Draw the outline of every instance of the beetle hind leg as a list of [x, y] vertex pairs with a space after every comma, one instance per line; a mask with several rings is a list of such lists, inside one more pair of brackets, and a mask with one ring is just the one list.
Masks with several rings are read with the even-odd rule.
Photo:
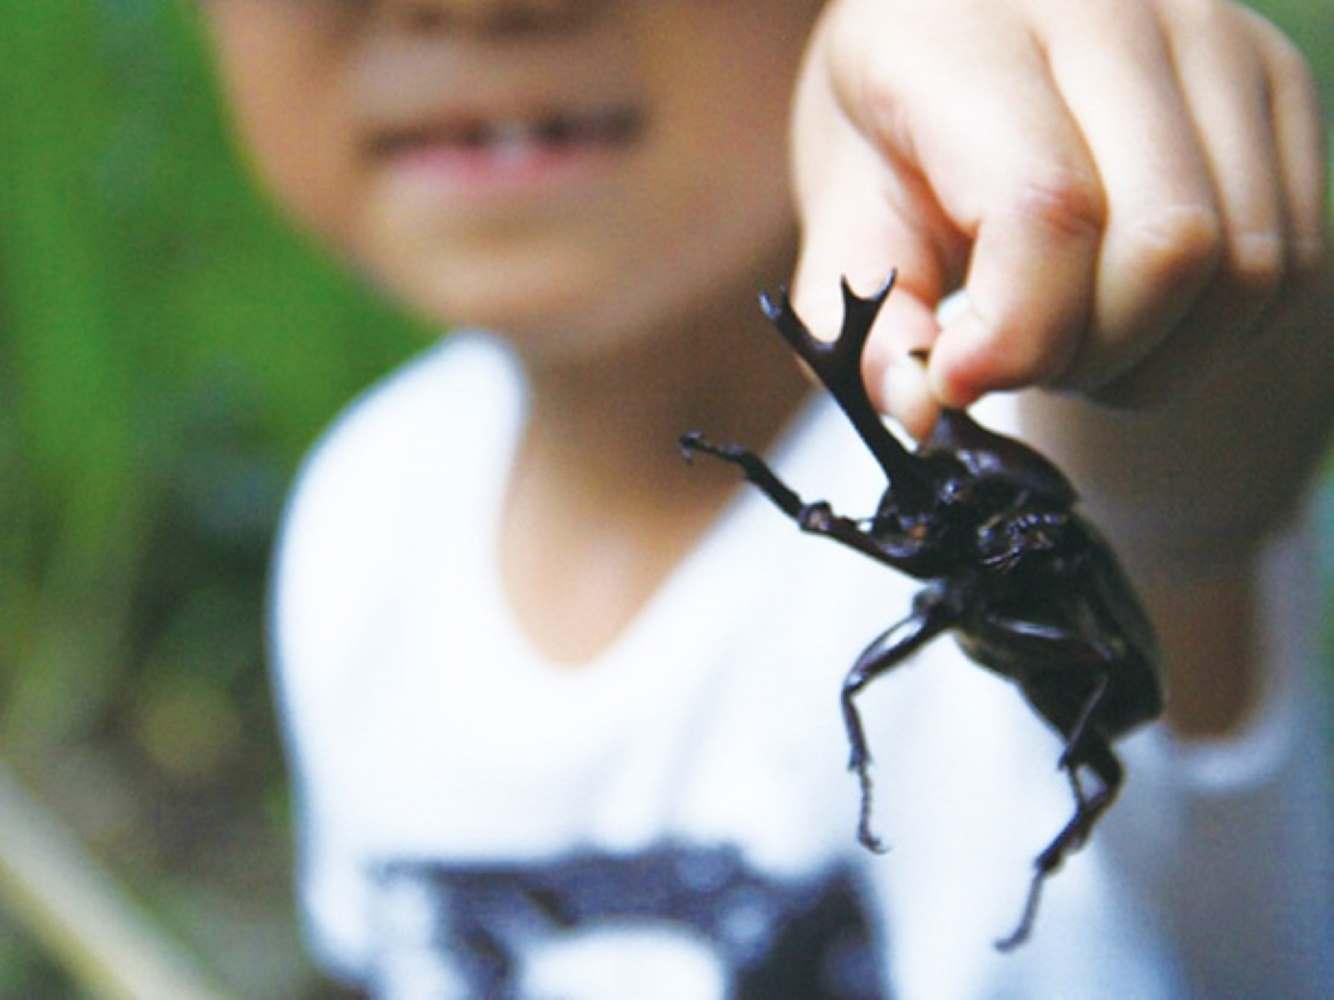
[[1098, 679], [1075, 720], [1065, 733], [1067, 742], [1058, 761], [1058, 769], [1066, 770], [1075, 786], [1077, 799], [1081, 797], [1077, 779], [1075, 762], [1081, 759], [1085, 749], [1085, 742], [1090, 733], [1089, 725], [1101, 704], [1109, 686], [1109, 676], [1104, 672]]
[[[1063, 766], [1069, 778], [1076, 803], [1075, 813], [1054, 839], [1036, 858], [1030, 887], [1019, 923], [1011, 934], [994, 943], [998, 950], [1006, 952], [1023, 943], [1030, 936], [1045, 879], [1060, 867], [1067, 855], [1081, 846], [1101, 815], [1112, 803], [1122, 782], [1124, 772], [1122, 766], [1103, 738], [1086, 733], [1083, 738], [1080, 757], [1064, 759]], [[1099, 778], [1101, 785], [1092, 795], [1086, 795], [1079, 780], [1078, 769], [1087, 765]]]

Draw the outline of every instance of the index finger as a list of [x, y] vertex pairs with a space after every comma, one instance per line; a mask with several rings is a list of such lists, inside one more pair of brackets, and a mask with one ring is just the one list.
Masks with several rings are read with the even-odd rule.
[[[986, 391], [1051, 380], [1070, 363], [1089, 317], [1106, 207], [1099, 175], [1078, 127], [1051, 78], [1045, 57], [1024, 24], [991, 11], [967, 25], [941, 18], [899, 34], [914, 44], [846, 59], [833, 79], [842, 108], [883, 155], [887, 169], [914, 170], [921, 179], [918, 189], [937, 209], [917, 216], [950, 227], [953, 236], [973, 243], [965, 277], [970, 307], [943, 327], [933, 348], [930, 365], [931, 388], [943, 406], [966, 406]], [[909, 236], [930, 247], [943, 239], [928, 226]], [[877, 46], [877, 39], [866, 38], [861, 46]]]

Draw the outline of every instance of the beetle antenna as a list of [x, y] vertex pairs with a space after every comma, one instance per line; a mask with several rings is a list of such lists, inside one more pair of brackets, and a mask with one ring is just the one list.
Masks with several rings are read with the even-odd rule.
[[876, 317], [895, 283], [896, 271], [892, 271], [883, 286], [867, 299], [855, 294], [845, 276], [841, 281], [844, 310], [840, 333], [834, 341], [828, 342], [815, 338], [793, 309], [786, 288], [781, 288], [777, 303], [766, 294], [760, 296], [761, 309], [801, 359], [811, 368], [833, 397], [884, 471], [901, 509], [907, 512], [925, 511], [931, 506], [932, 483], [916, 457], [909, 452], [887, 428], [869, 400], [861, 373], [862, 354]]

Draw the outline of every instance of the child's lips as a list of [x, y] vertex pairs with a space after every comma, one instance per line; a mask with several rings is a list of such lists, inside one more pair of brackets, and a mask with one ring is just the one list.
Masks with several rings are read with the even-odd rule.
[[419, 147], [445, 145], [468, 149], [483, 149], [489, 147], [510, 147], [523, 143], [556, 147], [580, 143], [615, 145], [630, 141], [641, 128], [641, 114], [631, 106], [618, 106], [580, 112], [552, 111], [520, 115], [471, 116], [457, 115], [440, 121], [388, 131], [374, 139], [375, 150], [384, 155], [410, 154]]
[[645, 128], [642, 114], [634, 106], [621, 105], [576, 112], [553, 111], [519, 115], [471, 116], [457, 115], [438, 121], [387, 131], [376, 137], [371, 146], [374, 156], [412, 175], [424, 175], [438, 184], [474, 195], [489, 189], [512, 189], [554, 180], [559, 176], [607, 159], [609, 155], [631, 147]]

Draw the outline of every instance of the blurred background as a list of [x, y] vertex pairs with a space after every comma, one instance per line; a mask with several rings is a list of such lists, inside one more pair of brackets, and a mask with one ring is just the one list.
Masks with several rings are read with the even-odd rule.
[[[0, 997], [114, 995], [130, 977], [249, 997], [335, 996], [301, 957], [291, 890], [288, 801], [264, 660], [264, 597], [267, 557], [283, 497], [302, 454], [332, 415], [365, 385], [431, 339], [284, 229], [250, 188], [229, 147], [194, 13], [187, 0], [6, 0], [0, 4]], [[1329, 0], [1268, 0], [1258, 5], [1306, 48], [1334, 108], [1334, 4]], [[1334, 465], [1327, 463], [1321, 495], [1325, 608], [1334, 608]], [[1326, 614], [1325, 663], [1334, 686], [1334, 615]]]

